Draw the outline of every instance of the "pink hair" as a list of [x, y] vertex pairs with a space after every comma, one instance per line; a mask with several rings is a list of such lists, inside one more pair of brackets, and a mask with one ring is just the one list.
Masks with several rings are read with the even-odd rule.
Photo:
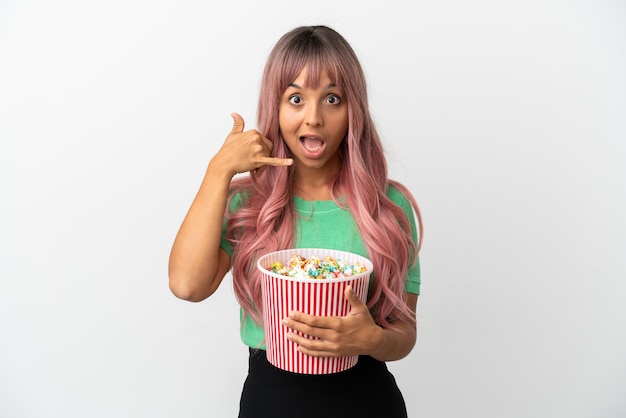
[[[351, 208], [374, 268], [374, 279], [367, 304], [378, 324], [389, 328], [396, 320], [413, 321], [413, 315], [404, 301], [404, 288], [407, 272], [416, 260], [421, 247], [422, 231], [421, 216], [416, 201], [408, 189], [401, 184], [388, 178], [386, 162], [382, 145], [369, 112], [365, 77], [356, 54], [343, 37], [333, 30], [324, 26], [299, 27], [284, 35], [277, 43], [269, 55], [263, 75], [257, 112], [258, 130], [273, 141], [272, 157], [289, 158], [291, 153], [280, 135], [278, 114], [280, 96], [306, 65], [308, 69], [306, 84], [316, 87], [322, 69], [343, 90], [348, 102], [349, 126], [347, 135], [339, 150], [342, 163], [340, 171], [328, 184], [335, 202]], [[231, 196], [243, 191], [247, 202], [233, 213], [227, 208], [227, 237], [233, 242], [232, 270], [235, 294], [246, 315], [250, 315], [257, 323], [262, 324], [260, 275], [256, 268], [256, 259], [263, 253], [293, 247], [296, 215], [292, 199], [294, 188], [294, 173], [290, 167], [268, 167], [260, 176], [255, 173], [234, 179], [231, 184]], [[394, 186], [411, 202], [418, 220], [420, 242], [415, 246], [410, 233], [410, 223], [404, 210], [391, 201], [386, 194], [388, 186]], [[340, 203], [338, 190], [344, 191], [346, 200]]]

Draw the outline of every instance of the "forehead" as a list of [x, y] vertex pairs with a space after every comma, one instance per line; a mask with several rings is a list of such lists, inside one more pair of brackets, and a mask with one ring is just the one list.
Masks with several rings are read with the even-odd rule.
[[339, 86], [338, 80], [330, 74], [328, 70], [322, 67], [317, 66], [305, 65], [290, 83], [289, 85], [296, 84], [300, 87], [307, 88], [311, 88], [315, 89], [320, 87], [327, 87], [331, 85], [335, 88]]

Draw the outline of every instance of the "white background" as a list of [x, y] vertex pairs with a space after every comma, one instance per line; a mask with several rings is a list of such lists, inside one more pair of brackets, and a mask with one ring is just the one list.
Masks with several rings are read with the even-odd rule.
[[368, 78], [372, 111], [388, 151], [391, 176], [409, 185], [420, 203], [425, 221], [418, 343], [408, 358], [389, 364], [404, 392], [411, 417], [612, 418], [626, 417], [626, 184], [626, 6], [622, 1], [588, 0], [357, 2], [324, 1], [161, 1], [1, 0], [0, 9], [0, 414], [3, 418], [146, 417], [154, 418], [235, 417], [248, 355], [238, 336], [238, 309], [228, 279], [211, 299], [195, 304], [175, 299], [167, 287], [167, 260], [174, 235], [196, 191], [207, 164], [231, 128], [230, 112], [239, 111], [253, 128], [260, 74], [268, 52], [280, 35], [297, 25], [325, 23], [339, 30], [358, 51]]

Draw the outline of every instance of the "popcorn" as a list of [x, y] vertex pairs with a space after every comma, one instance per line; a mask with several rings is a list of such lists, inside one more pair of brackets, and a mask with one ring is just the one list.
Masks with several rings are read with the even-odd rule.
[[342, 260], [327, 256], [322, 259], [316, 256], [311, 256], [308, 260], [298, 254], [294, 254], [290, 259], [286, 266], [279, 261], [274, 262], [268, 270], [274, 273], [295, 278], [328, 279], [349, 277], [355, 275], [366, 272], [366, 267], [362, 264], [358, 262], [352, 264], [346, 263]]

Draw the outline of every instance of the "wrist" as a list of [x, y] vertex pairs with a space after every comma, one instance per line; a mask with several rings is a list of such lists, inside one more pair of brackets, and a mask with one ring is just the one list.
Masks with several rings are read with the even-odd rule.
[[222, 181], [229, 183], [236, 174], [237, 173], [229, 169], [222, 164], [214, 158], [209, 162], [205, 175], [205, 179], [211, 179], [215, 180]]
[[369, 354], [370, 356], [375, 358], [379, 357], [383, 352], [384, 354], [387, 338], [387, 334], [383, 328], [376, 324], [374, 331], [372, 334], [372, 338], [373, 344], [371, 352]]

